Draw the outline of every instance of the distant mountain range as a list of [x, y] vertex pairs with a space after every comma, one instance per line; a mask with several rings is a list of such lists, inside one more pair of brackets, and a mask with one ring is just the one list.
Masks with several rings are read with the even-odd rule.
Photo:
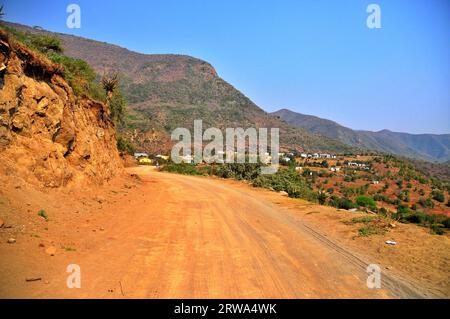
[[[140, 54], [118, 46], [65, 34], [54, 33], [13, 23], [5, 23], [20, 31], [53, 36], [61, 39], [64, 49], [64, 54], [69, 56], [87, 61], [100, 75], [112, 72], [119, 72], [122, 91], [129, 102], [130, 110], [127, 127], [124, 128], [124, 135], [134, 138], [142, 149], [157, 151], [159, 147], [166, 151], [170, 145], [168, 141], [171, 131], [178, 127], [192, 128], [194, 120], [202, 119], [204, 128], [215, 127], [222, 129], [239, 127], [246, 128], [252, 127], [280, 128], [280, 142], [285, 148], [309, 151], [321, 151], [337, 153], [353, 151], [353, 148], [345, 144], [318, 134], [310, 133], [303, 129], [294, 127], [265, 112], [242, 93], [218, 76], [215, 70], [209, 63], [189, 56], [168, 54]], [[140, 137], [138, 132], [151, 132]]]
[[444, 134], [440, 135], [432, 134], [413, 134], [393, 132], [388, 130], [384, 130], [377, 132], [353, 130], [330, 120], [324, 119], [314, 116], [294, 112], [287, 109], [282, 109], [272, 114], [289, 124], [306, 130], [311, 133], [317, 133], [338, 140], [343, 143], [356, 147], [365, 148], [398, 155], [430, 161], [445, 162], [450, 160], [450, 134]]

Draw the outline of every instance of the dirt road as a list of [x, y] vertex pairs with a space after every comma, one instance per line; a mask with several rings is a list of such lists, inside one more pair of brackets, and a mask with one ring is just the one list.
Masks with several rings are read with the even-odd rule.
[[[143, 168], [133, 170], [143, 179], [141, 187], [124, 200], [103, 206], [102, 211], [85, 223], [66, 230], [77, 250], [71, 253], [65, 253], [50, 257], [42, 253], [34, 258], [25, 252], [16, 252], [12, 260], [2, 262], [0, 267], [8, 279], [0, 280], [2, 287], [0, 293], [3, 297], [101, 298], [105, 297], [124, 298], [370, 298], [421, 297], [399, 279], [383, 275], [383, 289], [368, 289], [366, 268], [369, 261], [344, 249], [310, 227], [290, 213], [253, 192], [248, 192], [218, 180], [156, 172]], [[81, 289], [68, 289], [66, 285], [66, 268], [69, 263], [81, 266]], [[31, 270], [44, 277], [41, 283], [25, 283], [24, 278]], [[12, 253], [14, 248], [8, 246], [0, 252], [5, 256]], [[102, 226], [101, 231], [90, 231], [94, 224]]]

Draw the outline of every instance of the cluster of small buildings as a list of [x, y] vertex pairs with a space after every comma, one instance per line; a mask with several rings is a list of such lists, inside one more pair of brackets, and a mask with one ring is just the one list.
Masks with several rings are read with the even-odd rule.
[[[328, 169], [332, 172], [339, 172], [341, 169], [341, 167], [331, 167]], [[299, 172], [302, 171], [303, 171], [303, 167], [299, 166], [298, 166], [294, 169]], [[311, 169], [310, 167], [309, 169]], [[322, 169], [323, 171], [323, 168]]]
[[367, 170], [369, 169], [369, 166], [367, 164], [363, 163], [352, 162], [348, 162], [347, 165], [347, 166], [351, 167], [355, 167]]
[[306, 153], [301, 153], [300, 156], [302, 158], [313, 158], [317, 159], [319, 158], [336, 159], [337, 157], [337, 156], [332, 154], [322, 153], [312, 153], [314, 154]]
[[155, 156], [155, 160], [153, 160], [150, 158], [148, 153], [142, 152], [135, 152], [134, 154], [134, 158], [137, 160], [139, 164], [149, 165], [158, 160], [158, 159], [169, 160], [170, 157], [166, 155], [163, 155], [159, 154]]

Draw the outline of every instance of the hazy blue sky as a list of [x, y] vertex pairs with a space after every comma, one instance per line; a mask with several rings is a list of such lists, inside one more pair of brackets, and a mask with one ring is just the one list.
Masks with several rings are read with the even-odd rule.
[[[220, 75], [268, 112], [286, 108], [331, 119], [355, 129], [380, 130], [384, 128], [414, 133], [450, 133], [450, 0], [294, 0], [290, 1], [234, 0], [189, 0], [103, 1], [50, 1], [0, 0], [5, 6], [6, 20], [44, 27], [49, 30], [78, 35], [115, 44], [143, 53], [175, 53], [191, 55], [208, 61], [215, 67]], [[66, 25], [66, 6], [71, 3], [80, 4], [82, 14], [82, 29], [68, 29]], [[382, 29], [369, 29], [366, 25], [366, 6], [371, 3], [380, 4]]]

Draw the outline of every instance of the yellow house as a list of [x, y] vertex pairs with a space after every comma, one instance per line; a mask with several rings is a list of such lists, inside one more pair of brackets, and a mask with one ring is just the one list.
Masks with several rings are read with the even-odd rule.
[[139, 164], [145, 165], [149, 165], [152, 164], [152, 160], [148, 158], [140, 158], [139, 160]]

